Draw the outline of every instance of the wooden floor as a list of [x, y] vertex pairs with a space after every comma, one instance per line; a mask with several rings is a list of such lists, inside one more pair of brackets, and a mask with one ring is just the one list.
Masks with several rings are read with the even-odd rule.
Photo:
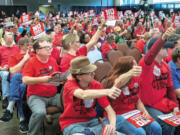
[[[17, 111], [15, 110], [13, 115], [13, 119], [8, 122], [4, 123], [0, 122], [0, 135], [25, 135], [21, 133], [19, 131], [19, 120], [17, 116]], [[44, 124], [45, 122], [44, 134], [42, 129], [42, 135], [57, 135], [58, 127], [58, 118], [59, 114], [55, 115], [53, 117], [54, 121], [53, 119], [53, 125], [47, 125], [45, 121]], [[1, 117], [3, 112], [5, 111], [3, 110], [2, 109], [1, 100], [0, 103], [0, 117]]]

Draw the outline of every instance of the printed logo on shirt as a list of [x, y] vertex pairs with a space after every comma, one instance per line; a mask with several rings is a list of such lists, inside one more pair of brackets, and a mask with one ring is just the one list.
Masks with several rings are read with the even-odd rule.
[[49, 66], [49, 69], [52, 70], [53, 69], [52, 66]]
[[154, 76], [154, 79], [152, 83], [152, 87], [158, 90], [160, 90], [167, 87], [168, 79], [169, 75], [167, 71], [166, 73], [161, 73], [161, 75], [159, 76]]
[[40, 69], [39, 74], [40, 75], [46, 75], [52, 72], [53, 72], [53, 67], [51, 66], [47, 67], [49, 68]]
[[136, 103], [138, 99], [137, 95], [139, 94], [139, 86], [137, 82], [136, 82], [131, 86], [133, 87], [126, 87], [122, 88], [122, 91], [124, 95], [124, 99], [123, 97], [122, 101], [125, 105], [126, 104], [130, 105]]
[[85, 108], [91, 108], [93, 104], [94, 100], [92, 99], [85, 99], [84, 102]]
[[123, 94], [126, 95], [130, 95], [129, 88], [126, 86], [127, 87], [123, 87], [122, 90]]
[[156, 76], [160, 76], [161, 75], [161, 71], [160, 68], [159, 68], [155, 65], [153, 70], [153, 74]]
[[[80, 114], [86, 114], [88, 112], [90, 112], [93, 109], [93, 106], [94, 106], [94, 99], [92, 104], [91, 107], [89, 107], [90, 105], [89, 106], [87, 105], [89, 108], [85, 108], [85, 103], [84, 103], [84, 100], [80, 100], [80, 99], [74, 98], [73, 102], [74, 102], [74, 106], [73, 106], [75, 112], [79, 112]], [[88, 102], [89, 102], [89, 101]], [[88, 104], [89, 104], [89, 103]]]
[[137, 82], [135, 84], [134, 82], [134, 87], [137, 88], [139, 87], [137, 86], [139, 86]]

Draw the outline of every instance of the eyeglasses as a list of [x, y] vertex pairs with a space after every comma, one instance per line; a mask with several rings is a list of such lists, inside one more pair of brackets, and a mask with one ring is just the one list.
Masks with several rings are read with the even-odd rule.
[[43, 46], [45, 47], [40, 47], [37, 49], [46, 49], [51, 50], [53, 48], [50, 46]]

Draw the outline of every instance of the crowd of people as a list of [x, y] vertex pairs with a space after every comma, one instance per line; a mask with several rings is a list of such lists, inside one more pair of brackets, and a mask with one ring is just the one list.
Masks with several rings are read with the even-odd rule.
[[[2, 107], [5, 111], [0, 118], [0, 122], [7, 122], [12, 119], [15, 105], [15, 103], [19, 114], [19, 132], [31, 135], [40, 135], [45, 118], [51, 124], [51, 112], [60, 112], [59, 121], [60, 130], [65, 135], [73, 135], [77, 134], [86, 135], [121, 135], [125, 134], [130, 135], [174, 135], [179, 133], [179, 127], [172, 126], [161, 120], [158, 116], [165, 114], [171, 113], [175, 114], [179, 112], [180, 90], [180, 27], [177, 27], [180, 23], [176, 22], [175, 18], [180, 13], [169, 14], [165, 15], [162, 11], [160, 16], [154, 14], [147, 18], [147, 14], [140, 10], [136, 15], [132, 12], [122, 14], [121, 19], [117, 20], [115, 25], [108, 25], [102, 16], [95, 15], [90, 17], [77, 13], [73, 15], [61, 17], [59, 14], [50, 14], [42, 16], [40, 12], [31, 15], [30, 23], [22, 25], [20, 13], [16, 16], [11, 17], [12, 25], [6, 25], [6, 21], [3, 22], [0, 31], [0, 73], [2, 89]], [[124, 118], [123, 114], [127, 113], [134, 110], [139, 110], [142, 114], [143, 119], [148, 120], [154, 118], [154, 121], [144, 126], [138, 128]], [[41, 23], [45, 33], [41, 37], [35, 38], [31, 27]], [[28, 105], [31, 114], [28, 118], [25, 113], [24, 102]], [[52, 83], [57, 74], [60, 74], [58, 82], [56, 80], [56, 85]], [[1, 19], [7, 19], [4, 11]], [[26, 16], [26, 13], [21, 14]], [[95, 19], [98, 22], [94, 23]]]

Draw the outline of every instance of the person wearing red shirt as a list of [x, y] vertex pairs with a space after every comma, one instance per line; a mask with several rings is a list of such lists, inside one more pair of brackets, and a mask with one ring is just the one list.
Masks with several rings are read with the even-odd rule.
[[34, 43], [33, 48], [36, 54], [36, 56], [29, 60], [26, 64], [23, 70], [23, 76], [22, 80], [24, 84], [28, 85], [27, 90], [27, 102], [32, 112], [32, 114], [29, 122], [29, 126], [28, 135], [35, 135], [39, 134], [40, 129], [43, 124], [45, 115], [46, 115], [46, 107], [52, 105], [50, 106], [54, 106], [61, 107], [60, 102], [60, 96], [57, 92], [57, 86], [53, 85], [47, 83], [53, 79], [52, 73], [59, 71], [58, 66], [55, 59], [52, 57], [50, 57], [52, 49], [52, 47], [51, 43], [47, 37], [41, 37]]
[[[108, 75], [102, 83], [102, 84], [104, 88], [108, 88], [112, 87], [113, 84], [121, 79], [121, 83], [118, 84], [118, 88], [122, 90], [121, 94], [117, 99], [113, 100], [114, 99], [109, 99], [110, 102], [117, 115], [121, 115], [122, 114], [127, 113], [136, 109], [140, 110], [143, 114], [144, 119], [150, 119], [151, 117], [145, 108], [139, 96], [139, 74], [140, 76], [142, 70], [140, 66], [137, 66], [137, 64], [135, 60], [132, 56], [125, 56], [119, 58]], [[161, 135], [162, 131], [160, 126], [157, 122], [153, 122], [145, 126], [138, 128], [137, 128], [133, 125], [127, 121], [125, 121], [127, 122], [121, 125], [121, 130], [123, 133], [133, 135], [131, 134], [145, 135], [147, 131], [147, 135]], [[105, 111], [104, 116], [107, 117], [107, 113]]]
[[146, 30], [144, 28], [142, 23], [140, 21], [137, 26], [137, 30], [136, 28], [134, 35], [135, 33], [134, 37], [138, 39], [141, 39], [144, 34], [145, 34]]
[[64, 35], [62, 35], [64, 34], [60, 32], [61, 30], [61, 25], [59, 24], [57, 25], [55, 25], [54, 28], [55, 35], [54, 36], [54, 41], [52, 42], [53, 46], [58, 47], [58, 48], [61, 47], [62, 43], [61, 40], [62, 40]]
[[108, 26], [106, 29], [106, 34], [110, 34], [113, 33], [113, 27], [112, 26]]
[[173, 113], [179, 112], [178, 101], [177, 101], [173, 86], [170, 69], [166, 62], [163, 61], [163, 58], [167, 56], [167, 52], [166, 48], [174, 47], [173, 46], [174, 44], [165, 41], [174, 33], [174, 29], [171, 27], [167, 29], [167, 31], [159, 38], [160, 37], [153, 38], [149, 41], [148, 46], [148, 52], [145, 56], [145, 57], [140, 60], [139, 65], [142, 66], [142, 73], [140, 77], [140, 97], [150, 115], [161, 125], [163, 135], [173, 135], [174, 133], [175, 127], [169, 125], [164, 122], [157, 117], [160, 115], [162, 115], [166, 113], [175, 112]]
[[90, 135], [88, 134], [93, 134], [100, 135], [102, 131], [102, 126], [98, 121], [96, 117], [95, 105], [97, 103], [104, 108], [107, 113], [108, 117], [108, 119], [103, 119], [103, 123], [106, 125], [104, 129], [104, 134], [115, 134], [115, 132], [119, 135], [120, 133], [115, 131], [117, 127], [121, 125], [119, 124], [124, 122], [124, 120], [121, 116], [117, 117], [117, 121], [116, 119], [116, 115], [114, 111], [108, 101], [106, 96], [107, 96], [114, 99], [118, 97], [120, 93], [120, 89], [116, 89], [115, 84], [112, 88], [108, 89], [103, 89], [100, 83], [94, 80], [94, 72], [97, 68], [94, 64], [90, 64], [90, 63], [89, 59], [85, 56], [79, 56], [71, 61], [71, 64], [70, 71], [73, 77], [72, 79], [67, 81], [64, 86], [63, 96], [64, 98], [64, 110], [63, 114], [59, 117], [59, 123], [61, 127], [61, 129], [65, 135], [72, 134], [77, 134], [75, 133]]
[[108, 53], [109, 51], [118, 49], [118, 47], [115, 43], [115, 35], [113, 34], [109, 34], [108, 36], [107, 34], [107, 39], [105, 40], [107, 40], [102, 46], [102, 54], [104, 59], [107, 60], [108, 60]]
[[9, 68], [12, 76], [10, 82], [10, 90], [9, 103], [7, 108], [3, 115], [0, 119], [0, 121], [5, 122], [7, 122], [12, 119], [13, 113], [13, 108], [16, 102], [17, 104], [17, 106], [20, 118], [19, 129], [21, 133], [27, 133], [28, 129], [28, 126], [25, 120], [25, 119], [22, 106], [22, 100], [27, 86], [22, 83], [22, 70], [25, 64], [29, 59], [30, 57], [29, 52], [30, 52], [32, 47], [29, 46], [29, 39], [27, 38], [21, 38], [18, 43], [20, 50], [20, 52], [13, 55], [9, 58], [8, 63]]
[[151, 37], [149, 33], [148, 32], [144, 34], [143, 39], [138, 40], [135, 45], [136, 48], [142, 53], [144, 53], [144, 47], [146, 43]]
[[86, 56], [88, 51], [92, 50], [91, 49], [96, 43], [100, 36], [102, 30], [104, 26], [105, 22], [103, 22], [99, 28], [91, 39], [87, 44], [80, 48], [80, 39], [77, 34], [71, 34], [67, 35], [64, 41], [64, 43], [63, 48], [68, 51], [64, 54], [64, 55], [61, 60], [60, 69], [62, 72], [66, 72], [69, 69], [71, 60], [78, 56]]
[[155, 24], [154, 28], [158, 28], [160, 32], [164, 32], [164, 30], [165, 30], [161, 21], [159, 20], [158, 19], [156, 23], [155, 21]]
[[172, 59], [172, 55], [173, 49], [176, 48], [180, 47], [180, 35], [175, 33], [176, 34], [173, 34], [170, 38], [170, 40], [174, 42], [175, 46], [174, 44], [174, 48], [170, 48], [168, 50], [168, 56], [165, 58], [164, 59], [168, 64]]
[[[51, 51], [51, 56], [56, 59], [58, 65], [60, 65], [61, 61], [61, 57], [63, 56], [61, 56], [63, 51], [61, 50], [63, 50], [62, 47], [59, 47], [53, 46], [52, 53]], [[54, 39], [54, 32], [52, 30], [48, 30], [48, 32], [46, 32], [46, 33], [50, 39], [50, 40]]]
[[9, 83], [8, 79], [9, 77], [9, 73], [8, 68], [9, 70], [8, 63], [8, 58], [12, 55], [18, 52], [19, 52], [19, 50], [18, 46], [14, 45], [13, 44], [13, 34], [8, 32], [7, 32], [4, 37], [5, 43], [5, 45], [1, 47], [0, 48], [0, 75], [2, 83], [2, 97], [3, 99], [2, 104], [2, 108], [4, 109], [6, 108], [8, 104], [9, 90]]

